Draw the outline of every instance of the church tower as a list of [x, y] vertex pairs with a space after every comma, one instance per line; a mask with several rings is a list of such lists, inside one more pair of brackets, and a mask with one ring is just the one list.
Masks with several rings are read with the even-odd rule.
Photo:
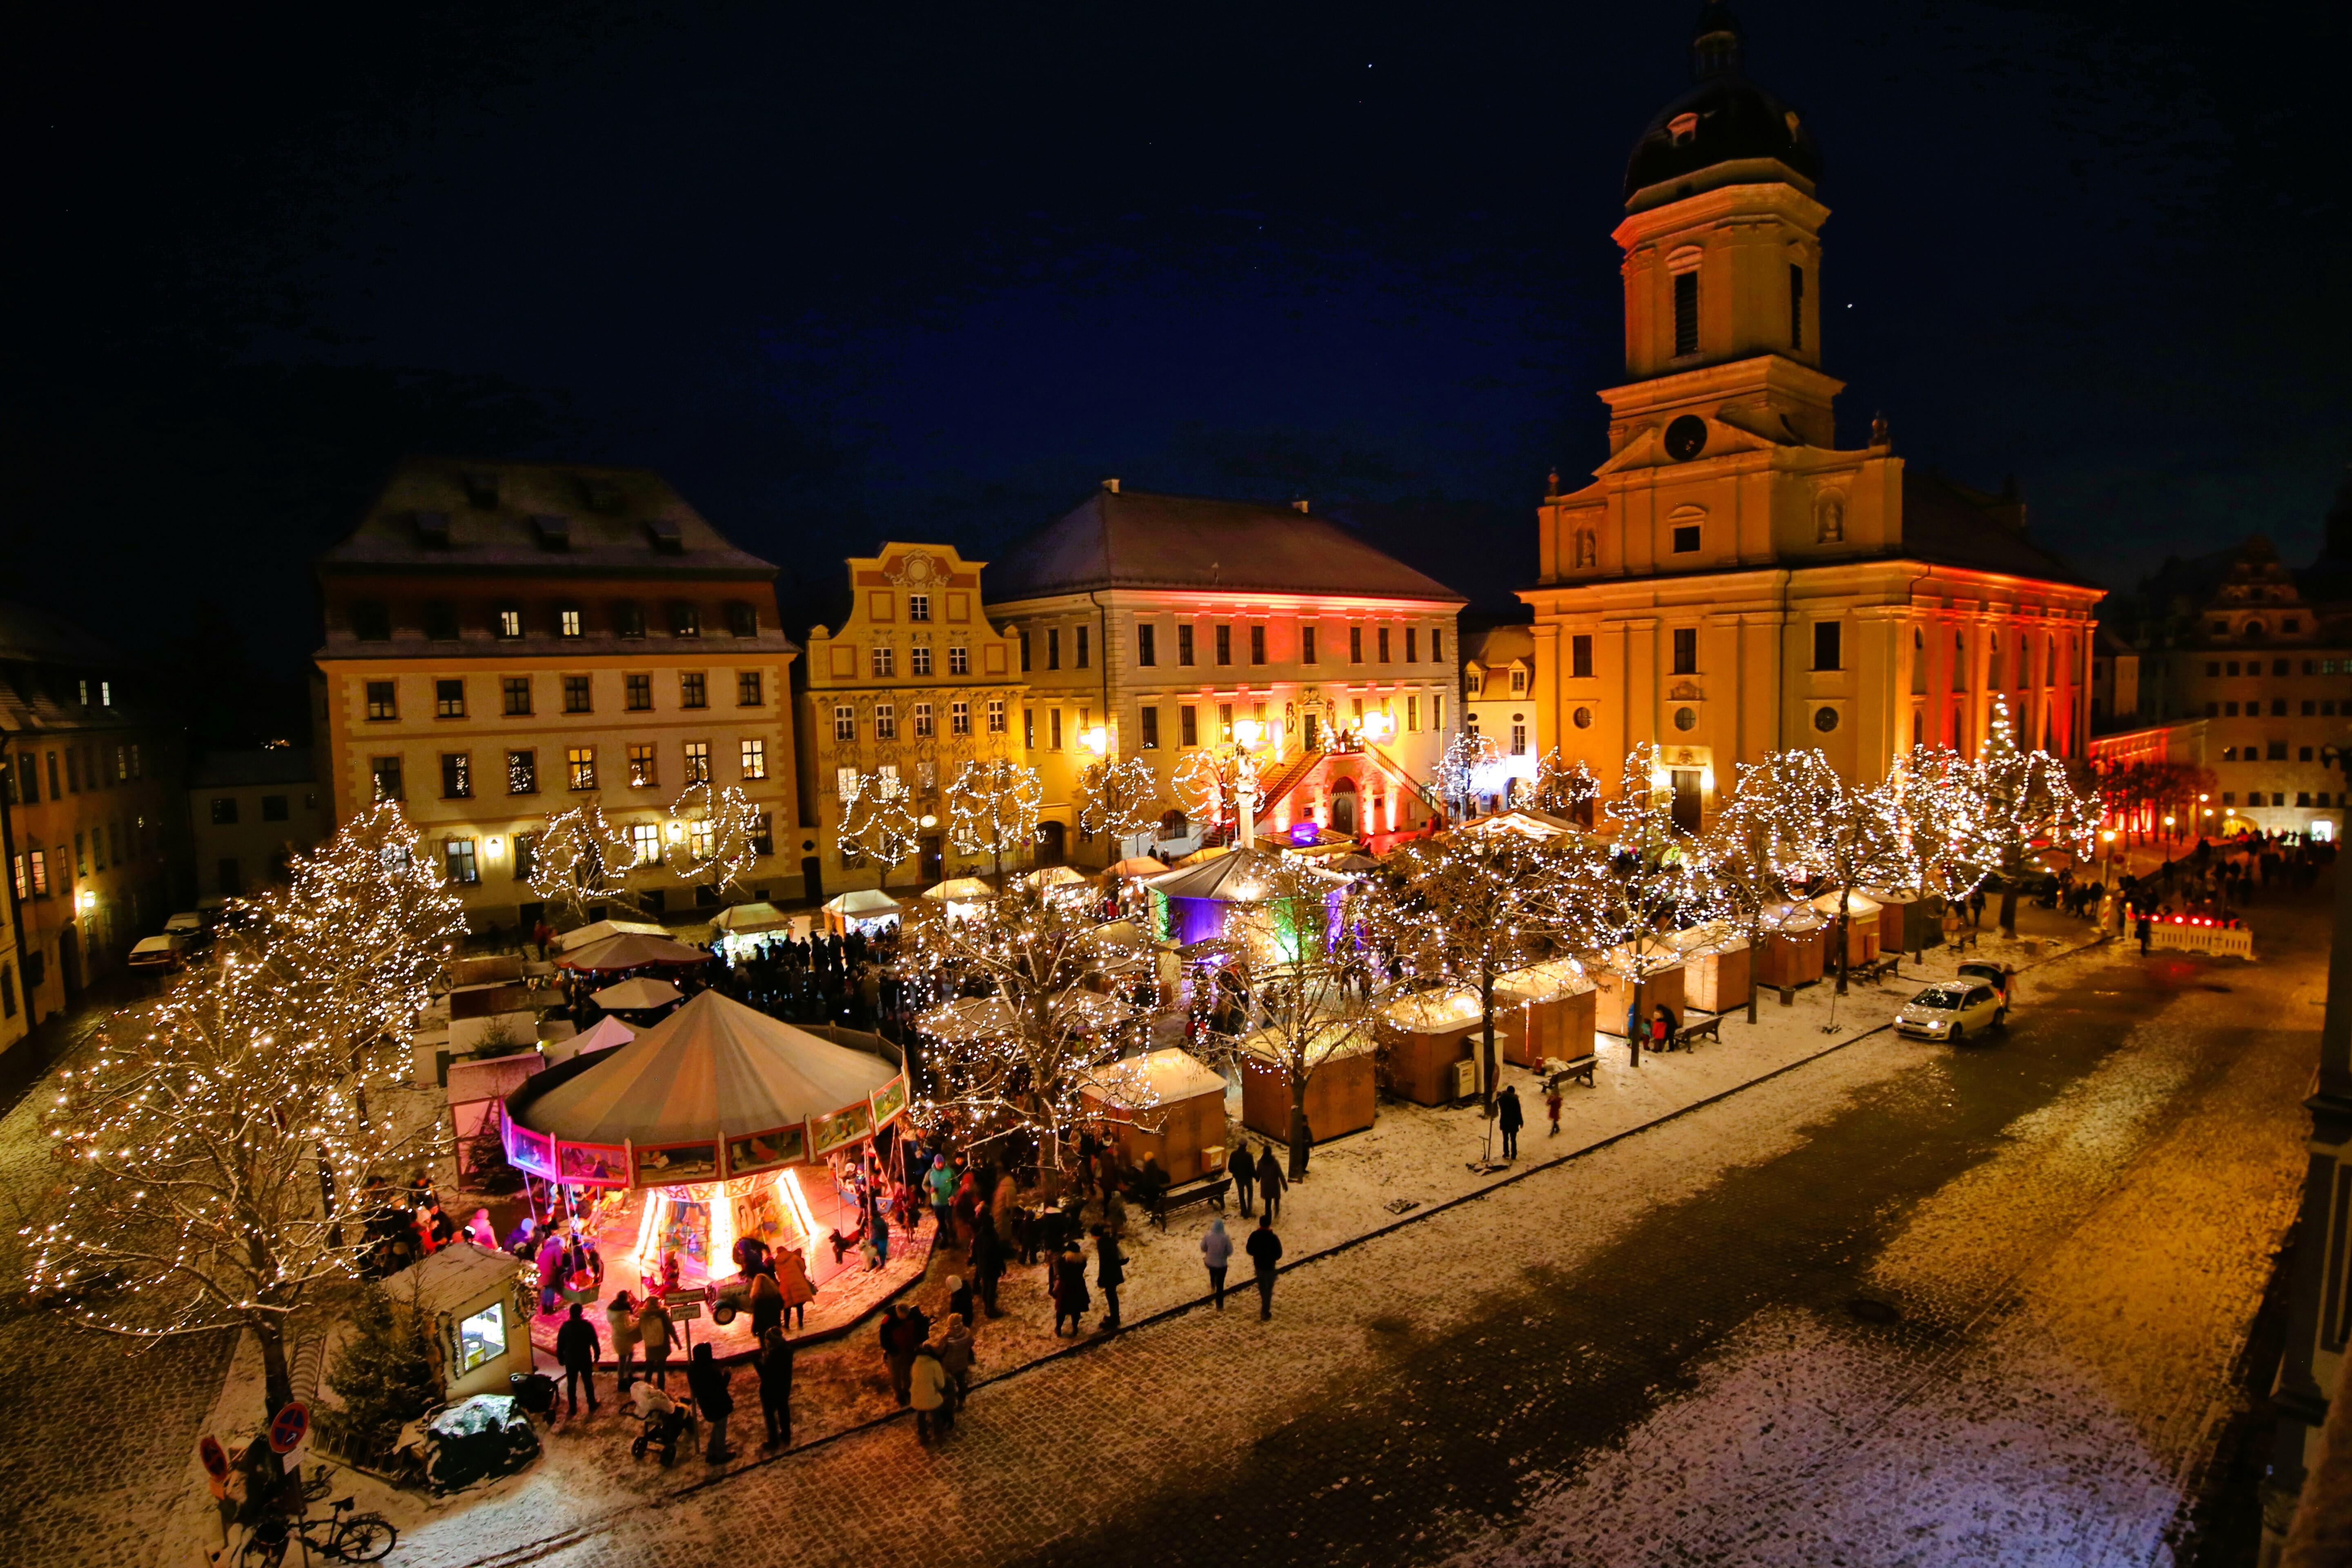
[[1656, 744], [1684, 820], [1696, 826], [1734, 783], [1734, 767], [1775, 750], [1816, 746], [1852, 778], [1874, 779], [1915, 742], [1975, 747], [2000, 701], [2027, 738], [2079, 756], [2086, 732], [2090, 612], [2102, 592], [2026, 537], [2023, 507], [1905, 468], [1879, 424], [1864, 447], [1835, 446], [1834, 402], [1843, 384], [1822, 369], [1821, 151], [1802, 115], [1747, 76], [1741, 29], [1722, 0], [1705, 0], [1691, 40], [1691, 86], [1654, 116], [1629, 155], [1615, 238], [1622, 251], [1625, 381], [1599, 394], [1610, 410], [1607, 455], [1585, 487], [1548, 493], [1539, 510], [1538, 584], [1519, 595], [1535, 608], [1536, 690], [1549, 694], [1538, 731], [1611, 781], [1632, 747]]

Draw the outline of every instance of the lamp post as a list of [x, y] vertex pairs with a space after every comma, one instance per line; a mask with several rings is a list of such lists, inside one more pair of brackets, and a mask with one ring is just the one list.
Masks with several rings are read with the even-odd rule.
[[1255, 847], [1254, 815], [1257, 798], [1256, 765], [1251, 754], [1264, 735], [1264, 727], [1255, 719], [1241, 719], [1234, 723], [1234, 784], [1239, 847], [1246, 850]]

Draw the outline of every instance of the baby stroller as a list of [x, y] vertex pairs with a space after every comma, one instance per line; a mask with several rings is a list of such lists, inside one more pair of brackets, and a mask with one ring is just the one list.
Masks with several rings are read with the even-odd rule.
[[691, 1436], [695, 1420], [689, 1405], [645, 1381], [633, 1384], [630, 1393], [642, 1429], [630, 1447], [633, 1458], [642, 1459], [650, 1449], [656, 1451], [664, 1468], [674, 1465], [681, 1442]]

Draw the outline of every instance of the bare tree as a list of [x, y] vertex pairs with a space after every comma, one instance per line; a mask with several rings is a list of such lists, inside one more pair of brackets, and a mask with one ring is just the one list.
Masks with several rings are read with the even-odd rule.
[[891, 871], [919, 848], [920, 826], [913, 811], [907, 785], [891, 774], [873, 773], [861, 776], [856, 794], [845, 805], [837, 837], [841, 844], [878, 867], [878, 885], [887, 890]]
[[730, 893], [741, 892], [757, 862], [761, 826], [761, 815], [742, 791], [700, 782], [688, 785], [672, 805], [671, 814], [686, 825], [685, 848], [674, 868], [682, 883], [708, 886], [723, 903]]
[[1000, 884], [1008, 856], [1016, 860], [1032, 851], [1044, 792], [1034, 770], [1007, 759], [997, 757], [968, 761], [948, 788], [950, 841], [961, 854], [988, 857]]
[[1081, 807], [1080, 825], [1086, 832], [1108, 835], [1118, 844], [1120, 857], [1125, 854], [1126, 841], [1150, 826], [1160, 798], [1158, 778], [1150, 765], [1138, 755], [1116, 762], [1099, 761], [1084, 770], [1079, 782]]

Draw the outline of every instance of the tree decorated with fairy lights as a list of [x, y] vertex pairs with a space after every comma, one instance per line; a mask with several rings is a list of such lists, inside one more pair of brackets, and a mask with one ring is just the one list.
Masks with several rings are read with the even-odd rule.
[[1670, 774], [1656, 746], [1643, 745], [1630, 752], [1622, 766], [1618, 795], [1604, 805], [1604, 828], [1610, 837], [1600, 874], [1591, 879], [1563, 883], [1554, 897], [1574, 900], [1593, 962], [1620, 982], [1627, 1000], [1629, 1030], [1641, 1026], [1633, 1014], [1639, 987], [1652, 975], [1685, 963], [1690, 954], [1675, 935], [1723, 916], [1724, 905], [1706, 842], [1675, 820]]
[[1480, 783], [1481, 773], [1498, 761], [1501, 754], [1493, 741], [1466, 728], [1453, 735], [1433, 767], [1430, 782], [1432, 793], [1445, 804], [1455, 821], [1464, 820], [1473, 815], [1481, 795]]
[[2000, 847], [1985, 816], [1985, 802], [1977, 768], [1951, 748], [1920, 745], [1898, 759], [1886, 783], [1905, 879], [1899, 886], [1916, 896], [1956, 903], [1967, 900], [1999, 867]]
[[635, 913], [642, 906], [635, 886], [640, 854], [625, 832], [609, 819], [599, 802], [588, 801], [551, 816], [535, 837], [528, 882], [535, 896], [560, 916], [559, 924], [577, 925], [586, 921], [593, 909], [613, 904]]
[[1862, 786], [1847, 781], [1819, 750], [1806, 749], [1769, 754], [1762, 765], [1768, 775], [1775, 858], [1792, 882], [1825, 881], [1839, 896], [1834, 931], [1837, 995], [1847, 994], [1853, 894], [1863, 888], [1905, 887], [1912, 876], [1908, 847], [1899, 828], [1896, 787], [1890, 780]]
[[215, 955], [183, 973], [152, 1010], [118, 1014], [101, 1034], [93, 1060], [62, 1071], [47, 1125], [64, 1175], [48, 1211], [26, 1229], [31, 1289], [58, 1299], [71, 1324], [141, 1342], [242, 1331], [252, 1334], [261, 1354], [267, 1419], [293, 1397], [286, 1349], [293, 1324], [329, 1288], [356, 1279], [382, 1178], [440, 1153], [441, 1121], [399, 1091], [409, 1068], [404, 1039], [425, 999], [425, 986], [464, 932], [464, 910], [394, 805], [365, 810], [315, 855], [295, 859], [289, 887], [249, 904], [250, 921], [225, 937]]
[[1204, 838], [1228, 837], [1236, 834], [1243, 795], [1255, 796], [1258, 774], [1257, 760], [1238, 745], [1223, 749], [1204, 746], [1186, 752], [1171, 782], [1177, 800]]
[[846, 803], [837, 837], [841, 846], [873, 863], [878, 868], [879, 886], [887, 889], [891, 872], [919, 847], [920, 825], [913, 810], [909, 790], [891, 773], [868, 773], [859, 776], [855, 795]]
[[947, 789], [950, 840], [961, 854], [988, 857], [1000, 884], [1007, 858], [1016, 860], [1033, 849], [1044, 788], [1034, 770], [1001, 756], [968, 761]]
[[742, 891], [756, 864], [762, 830], [761, 816], [741, 790], [698, 782], [688, 786], [672, 805], [671, 815], [685, 826], [685, 847], [674, 868], [682, 882], [709, 887], [723, 903], [730, 893]]
[[[1151, 949], [1096, 914], [1093, 904], [1014, 883], [967, 917], [910, 924], [902, 942], [902, 961], [930, 976], [938, 991], [962, 998], [928, 1015], [918, 1026], [926, 1040], [927, 1092], [918, 1112], [926, 1121], [953, 1121], [961, 1138], [976, 1144], [1026, 1134], [1035, 1138], [1041, 1163], [1061, 1168], [1064, 1150], [1087, 1115], [1083, 1090], [1100, 1086], [1123, 1054], [1124, 1004], [1081, 984], [1090, 977], [1148, 971]], [[1138, 1090], [1121, 1086], [1121, 1102], [1136, 1107]]]
[[2086, 855], [2102, 812], [2098, 795], [2078, 791], [2063, 761], [2044, 750], [2025, 751], [2019, 745], [2006, 700], [1994, 699], [1990, 731], [1972, 771], [1978, 819], [2001, 886], [1999, 922], [2002, 936], [2015, 938], [2017, 892], [2032, 855], [2047, 847]]
[[1123, 848], [1127, 841], [1153, 824], [1153, 810], [1160, 799], [1158, 776], [1148, 762], [1137, 755], [1116, 762], [1101, 760], [1086, 768], [1079, 781], [1081, 808], [1080, 826], [1088, 834], [1107, 834]]
[[[1781, 774], [1767, 763], [1738, 766], [1738, 788], [1707, 831], [1704, 849], [1724, 916], [1745, 933], [1752, 961], [1761, 955], [1766, 943], [1808, 916], [1810, 910], [1791, 885], [1790, 868], [1780, 857], [1784, 838], [1782, 816], [1790, 807], [1780, 794]], [[1751, 1026], [1759, 1021], [1758, 986], [1750, 984], [1746, 1017]]]
[[1520, 785], [1520, 804], [1560, 819], [1591, 825], [1600, 795], [1599, 781], [1581, 759], [1565, 763], [1556, 746], [1540, 758], [1535, 776]]

